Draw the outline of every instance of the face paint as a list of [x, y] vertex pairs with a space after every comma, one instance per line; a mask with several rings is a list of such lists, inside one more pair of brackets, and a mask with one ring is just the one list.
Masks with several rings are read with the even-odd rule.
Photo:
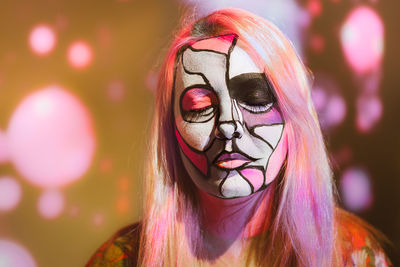
[[193, 182], [202, 190], [212, 195], [224, 198], [232, 198], [250, 195], [265, 188], [276, 176], [280, 169], [286, 155], [287, 147], [283, 129], [284, 122], [280, 113], [273, 88], [262, 70], [258, 68], [246, 52], [236, 45], [237, 35], [226, 35], [218, 37], [201, 40], [192, 44], [179, 55], [175, 76], [175, 97], [174, 101], [175, 133], [179, 144], [184, 165]]

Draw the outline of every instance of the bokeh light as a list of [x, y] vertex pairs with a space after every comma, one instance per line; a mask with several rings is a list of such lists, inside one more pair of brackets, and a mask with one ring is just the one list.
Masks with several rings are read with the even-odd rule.
[[155, 93], [157, 88], [158, 82], [158, 72], [153, 71], [149, 71], [146, 76], [145, 78], [145, 82], [146, 88], [150, 90], [151, 92]]
[[37, 265], [34, 259], [27, 249], [20, 245], [15, 242], [8, 240], [4, 239], [0, 239], [0, 267], [36, 267]]
[[113, 166], [112, 160], [109, 158], [104, 158], [100, 161], [100, 165], [99, 168], [100, 172], [105, 173], [106, 173], [110, 172]]
[[334, 163], [333, 166], [334, 167], [338, 168], [339, 166], [343, 166], [348, 164], [353, 158], [353, 152], [352, 148], [348, 145], [343, 145], [337, 150], [332, 153], [331, 154], [331, 162]]
[[8, 150], [7, 143], [6, 133], [0, 130], [0, 164], [3, 163], [7, 162], [9, 158], [9, 154]]
[[42, 193], [39, 198], [37, 206], [39, 214], [44, 218], [47, 219], [54, 219], [60, 216], [64, 209], [65, 203], [65, 197], [60, 191], [52, 189], [50, 189], [43, 192]]
[[6, 176], [1, 177], [0, 175], [0, 212], [3, 211], [9, 211], [15, 209], [19, 203], [21, 199], [21, 194], [22, 192], [20, 184], [14, 179], [10, 177]]
[[72, 205], [69, 207], [69, 211], [68, 211], [70, 216], [72, 217], [76, 217], [79, 216], [80, 212], [80, 207], [77, 205]]
[[325, 42], [324, 38], [320, 35], [319, 34], [315, 34], [311, 37], [310, 44], [310, 45], [312, 49], [315, 53], [322, 53], [325, 48]]
[[131, 180], [126, 176], [123, 176], [117, 180], [117, 183], [119, 191], [120, 192], [128, 193], [129, 192]]
[[321, 0], [308, 0], [307, 7], [308, 10], [310, 14], [314, 17], [320, 16], [322, 12], [322, 5]]
[[109, 99], [115, 102], [118, 102], [122, 100], [125, 96], [126, 90], [125, 86], [123, 82], [118, 80], [113, 80], [115, 81], [110, 82], [107, 87], [107, 95]]
[[356, 124], [357, 128], [360, 132], [365, 133], [371, 131], [372, 129], [380, 119], [382, 116], [383, 111], [383, 107], [380, 99], [376, 96], [367, 96], [361, 95], [357, 100], [357, 111]]
[[107, 26], [104, 25], [100, 27], [99, 28], [97, 32], [97, 38], [100, 46], [104, 49], [108, 49], [111, 45], [112, 41], [112, 38], [111, 29]]
[[104, 224], [104, 217], [103, 213], [99, 212], [97, 212], [97, 213], [93, 215], [92, 219], [92, 223], [96, 226], [100, 226]]
[[29, 35], [28, 42], [31, 49], [35, 54], [40, 55], [46, 55], [50, 53], [54, 48], [56, 43], [56, 36], [54, 31], [50, 26], [46, 25], [36, 25], [31, 31]]
[[69, 19], [64, 15], [59, 13], [56, 15], [56, 19], [55, 24], [57, 29], [62, 30], [66, 29], [67, 28], [69, 23]]
[[317, 111], [321, 126], [323, 130], [330, 130], [337, 126], [344, 121], [346, 114], [347, 110], [344, 98], [339, 94], [338, 86], [332, 78], [325, 74], [316, 73], [314, 86], [312, 90], [312, 97], [315, 107]]
[[340, 181], [340, 185], [341, 193], [344, 204], [348, 209], [352, 211], [359, 212], [365, 210], [371, 206], [373, 198], [372, 195], [372, 191], [371, 180], [369, 175], [364, 168], [356, 167], [351, 167], [346, 170], [343, 174]]
[[50, 86], [26, 96], [13, 113], [7, 130], [8, 146], [11, 160], [16, 168], [30, 183], [43, 188], [64, 186], [80, 178], [88, 169], [91, 163], [95, 147], [95, 140], [92, 119], [86, 108], [78, 98], [59, 86]]
[[359, 74], [363, 74], [373, 70], [380, 66], [381, 61], [384, 48], [384, 27], [381, 19], [375, 11], [368, 7], [364, 6], [361, 6], [354, 9], [349, 15], [342, 26], [340, 36], [342, 46], [346, 59], [355, 72]]
[[127, 214], [131, 207], [130, 206], [130, 198], [128, 195], [124, 194], [117, 196], [116, 207], [116, 209], [119, 214]]
[[75, 41], [68, 47], [67, 54], [67, 58], [69, 63], [75, 68], [79, 69], [83, 69], [89, 66], [91, 63], [93, 59], [93, 54], [91, 46], [86, 42], [84, 41]]

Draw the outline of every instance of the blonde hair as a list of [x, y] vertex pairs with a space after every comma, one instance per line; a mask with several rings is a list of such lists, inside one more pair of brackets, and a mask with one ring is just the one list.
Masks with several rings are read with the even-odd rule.
[[209, 37], [233, 33], [238, 35], [243, 49], [264, 69], [275, 90], [278, 104], [284, 118], [288, 144], [288, 151], [285, 165], [278, 180], [268, 189], [268, 193], [273, 195], [273, 211], [270, 218], [266, 215], [265, 222], [270, 224], [268, 237], [254, 240], [249, 254], [258, 265], [275, 266], [285, 266], [294, 264], [300, 266], [332, 266], [341, 265], [335, 227], [337, 215], [331, 171], [317, 116], [311, 100], [309, 80], [306, 69], [291, 44], [278, 28], [266, 20], [248, 12], [236, 8], [219, 10], [184, 27], [176, 36], [170, 48], [160, 72], [157, 91], [145, 188], [143, 223], [139, 254], [139, 264], [143, 266], [159, 266], [182, 265], [202, 265], [202, 258], [195, 255], [202, 255], [202, 247], [198, 245], [202, 235], [199, 224], [199, 210], [196, 191], [182, 164], [174, 131], [173, 100], [174, 74], [177, 56], [191, 42]]

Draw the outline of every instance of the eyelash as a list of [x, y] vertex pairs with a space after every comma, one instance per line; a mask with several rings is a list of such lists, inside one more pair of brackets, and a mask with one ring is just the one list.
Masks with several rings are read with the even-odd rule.
[[270, 110], [272, 107], [274, 103], [271, 103], [273, 102], [263, 105], [251, 105], [244, 103], [240, 103], [239, 101], [239, 105], [248, 111], [252, 113], [264, 113]]
[[203, 116], [207, 116], [214, 112], [214, 107], [212, 106], [207, 106], [207, 107], [200, 109], [190, 110], [187, 114], [187, 119], [190, 120], [195, 120]]

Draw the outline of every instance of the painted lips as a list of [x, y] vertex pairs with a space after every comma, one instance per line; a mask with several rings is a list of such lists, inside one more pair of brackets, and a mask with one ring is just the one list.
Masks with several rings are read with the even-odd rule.
[[218, 167], [226, 169], [235, 169], [251, 161], [250, 159], [243, 155], [239, 153], [225, 153], [221, 155], [216, 159], [215, 163]]

